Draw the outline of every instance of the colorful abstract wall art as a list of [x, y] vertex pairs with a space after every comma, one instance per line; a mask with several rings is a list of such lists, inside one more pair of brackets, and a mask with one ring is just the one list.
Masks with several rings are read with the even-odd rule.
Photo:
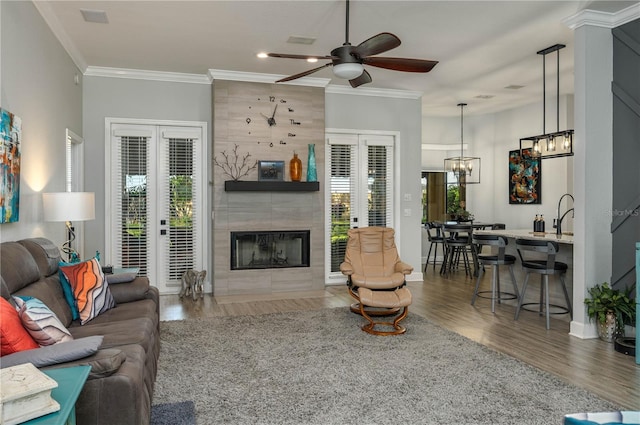
[[0, 107], [0, 223], [18, 222], [19, 218], [20, 180], [20, 152], [21, 130], [21, 119], [17, 116]]
[[522, 157], [519, 150], [513, 150], [509, 152], [509, 204], [541, 204], [541, 158], [531, 157], [529, 149], [522, 149]]

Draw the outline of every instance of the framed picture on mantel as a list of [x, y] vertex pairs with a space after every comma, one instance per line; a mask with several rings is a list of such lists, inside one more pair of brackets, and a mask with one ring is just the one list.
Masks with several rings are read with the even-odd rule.
[[509, 152], [509, 204], [541, 204], [541, 162], [540, 158], [531, 157], [529, 149], [522, 149], [522, 157], [519, 150], [513, 150]]
[[258, 181], [284, 181], [284, 161], [258, 161]]

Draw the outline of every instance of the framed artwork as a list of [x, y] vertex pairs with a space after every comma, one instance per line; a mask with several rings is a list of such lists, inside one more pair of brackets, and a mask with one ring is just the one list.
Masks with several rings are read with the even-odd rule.
[[541, 159], [538, 157], [531, 157], [530, 153], [530, 149], [522, 149], [522, 157], [519, 150], [513, 150], [509, 152], [509, 204], [541, 204]]
[[17, 222], [19, 218], [20, 178], [20, 152], [21, 130], [21, 119], [17, 116], [4, 109], [0, 108], [0, 223], [6, 223]]
[[284, 161], [258, 161], [258, 181], [284, 181]]

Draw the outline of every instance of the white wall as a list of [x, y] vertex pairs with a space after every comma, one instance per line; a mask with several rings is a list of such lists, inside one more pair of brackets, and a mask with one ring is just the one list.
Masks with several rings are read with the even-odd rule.
[[[542, 104], [536, 103], [499, 113], [480, 115], [468, 115], [468, 111], [472, 111], [473, 105], [469, 104], [465, 109], [464, 126], [464, 143], [470, 147], [463, 154], [481, 157], [481, 184], [467, 185], [467, 207], [474, 215], [477, 221], [505, 223], [508, 228], [530, 228], [536, 214], [544, 214], [547, 230], [551, 229], [553, 219], [556, 215], [558, 201], [562, 194], [573, 191], [573, 157], [548, 159], [542, 160], [541, 173], [542, 188], [541, 193], [543, 203], [534, 205], [510, 205], [508, 197], [508, 160], [509, 150], [519, 149], [519, 138], [542, 134]], [[460, 143], [460, 117], [423, 117], [423, 143], [432, 144], [443, 144]], [[444, 158], [448, 156], [459, 156], [459, 147], [457, 151], [422, 150], [422, 166], [424, 170], [436, 171], [444, 169]], [[573, 96], [561, 96], [560, 107], [560, 130], [573, 128]], [[547, 117], [546, 132], [556, 131], [555, 104], [552, 109], [546, 108]], [[572, 220], [569, 214], [563, 223], [563, 229], [572, 230]], [[567, 208], [564, 201], [561, 209]]]
[[[421, 99], [414, 99], [368, 96], [355, 94], [351, 95], [337, 94], [328, 92], [326, 96], [325, 111], [327, 128], [339, 129], [399, 131], [400, 135], [400, 211], [410, 208], [412, 215], [407, 217], [400, 213], [400, 229], [396, 229], [399, 242], [399, 251], [403, 260], [414, 267], [414, 273], [419, 275], [421, 264], [421, 235], [419, 231], [421, 218], [421, 193], [420, 178], [421, 166], [420, 162], [421, 146]], [[404, 201], [404, 194], [411, 194], [411, 201]]]
[[[78, 135], [82, 135], [82, 75], [35, 8], [32, 2], [11, 2], [1, 1], [0, 5], [1, 11], [1, 88], [0, 105], [4, 108], [22, 118], [20, 202], [19, 222], [0, 225], [0, 241], [8, 241], [37, 236], [45, 236], [60, 245], [66, 239], [64, 223], [44, 223], [43, 218], [41, 192], [65, 191], [65, 129], [69, 128]], [[79, 78], [78, 85], [74, 80], [75, 75]]]

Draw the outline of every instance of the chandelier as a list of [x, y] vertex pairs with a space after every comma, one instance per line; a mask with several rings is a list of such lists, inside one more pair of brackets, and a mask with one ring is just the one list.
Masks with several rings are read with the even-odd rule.
[[444, 163], [445, 171], [453, 172], [457, 179], [460, 185], [480, 183], [480, 157], [464, 157], [463, 124], [463, 114], [464, 106], [468, 105], [465, 103], [460, 103], [456, 106], [459, 106], [461, 111], [461, 125], [460, 156], [456, 157], [445, 158]]
[[[520, 140], [520, 152], [522, 157], [522, 149], [530, 149], [530, 156], [543, 159], [569, 156], [573, 156], [573, 139], [574, 129], [560, 131], [559, 126], [559, 60], [559, 51], [566, 46], [562, 44], [557, 44], [539, 51], [536, 53], [543, 56], [543, 134], [522, 138]], [[557, 55], [556, 89], [557, 93], [556, 100], [556, 115], [557, 127], [556, 132], [546, 133], [546, 55], [555, 51]]]

